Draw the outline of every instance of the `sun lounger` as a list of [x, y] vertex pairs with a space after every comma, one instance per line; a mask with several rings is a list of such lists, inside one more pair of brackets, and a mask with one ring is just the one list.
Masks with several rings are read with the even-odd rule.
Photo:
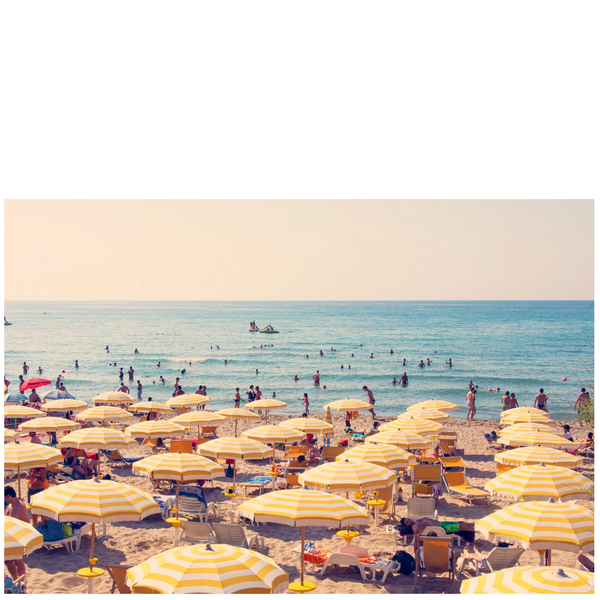
[[484, 490], [470, 486], [464, 472], [445, 472], [443, 476], [445, 485], [451, 496], [454, 493], [467, 498], [471, 505], [472, 501], [478, 499], [485, 499], [489, 505], [490, 499], [490, 493]]
[[[335, 566], [352, 567], [358, 567], [363, 582], [373, 581], [375, 576], [375, 572], [372, 565], [362, 563], [356, 555], [339, 552], [332, 552], [324, 564], [319, 576], [322, 579], [327, 568]], [[371, 570], [371, 577], [367, 577], [367, 569]]]
[[247, 531], [240, 524], [233, 524], [213, 523], [212, 527], [217, 539], [217, 543], [222, 544], [228, 544], [233, 546], [252, 549], [253, 545], [258, 551], [265, 552], [265, 540], [259, 534]]
[[[413, 520], [425, 517], [437, 520], [438, 513], [435, 507], [435, 498], [408, 498], [404, 516]], [[411, 543], [414, 538], [413, 534], [402, 535], [394, 526], [386, 525], [386, 533], [393, 533], [394, 539], [396, 545], [407, 545]]]
[[216, 438], [216, 433], [217, 427], [215, 426], [203, 426], [205, 427], [201, 427], [201, 432], [203, 437], [207, 437]]
[[454, 589], [454, 584], [456, 577], [456, 562], [454, 552], [453, 536], [439, 537], [426, 537], [418, 536], [417, 543], [420, 556], [415, 558], [416, 566], [415, 591], [419, 588], [425, 573], [448, 574], [452, 590]]
[[443, 466], [444, 470], [452, 468], [459, 468], [466, 472], [466, 464], [462, 457], [450, 456], [452, 457], [441, 457], [440, 460]]
[[[74, 535], [70, 537], [44, 543], [44, 548], [48, 549], [52, 546], [57, 544], [65, 546], [67, 553], [75, 552], [80, 550], [82, 538], [84, 535], [91, 534], [92, 529], [92, 525], [88, 523], [73, 531]], [[99, 526], [96, 530], [96, 534], [95, 535], [96, 539], [100, 539], [106, 535], [107, 525], [103, 523], [102, 528], [102, 534], [99, 533]]]
[[338, 456], [348, 449], [347, 447], [337, 446], [324, 446], [322, 453], [322, 462], [335, 461], [336, 457]]
[[459, 574], [462, 573], [463, 569], [470, 566], [474, 567], [476, 576], [480, 576], [481, 573], [490, 573], [517, 566], [519, 566], [519, 559], [525, 550], [522, 548], [505, 548], [495, 547], [487, 556], [484, 562], [480, 563], [467, 553], [460, 557], [458, 563], [460, 567]]
[[108, 463], [117, 466], [123, 467], [130, 466], [134, 463], [145, 458], [142, 456], [138, 457], [134, 456], [124, 456], [117, 450], [110, 452], [105, 452], [104, 455]]
[[158, 495], [153, 495], [154, 501], [158, 503], [160, 507], [161, 511], [161, 516], [164, 521], [172, 516], [172, 511], [174, 499], [172, 496]]
[[182, 531], [180, 536], [176, 542], [176, 546], [180, 546], [186, 543], [196, 544], [211, 543], [215, 541], [216, 535], [210, 524], [190, 521], [181, 521], [181, 527]]
[[433, 496], [433, 488], [428, 486], [424, 486], [421, 482], [439, 483], [441, 480], [441, 466], [439, 465], [429, 465], [425, 466], [421, 465], [412, 467], [411, 477], [412, 479], [412, 493], [413, 497], [420, 495]]
[[120, 594], [132, 594], [131, 588], [126, 583], [126, 571], [134, 566], [132, 565], [116, 565], [103, 562], [103, 565], [105, 569], [109, 574], [113, 581], [113, 582], [110, 594], [114, 594], [116, 587]]

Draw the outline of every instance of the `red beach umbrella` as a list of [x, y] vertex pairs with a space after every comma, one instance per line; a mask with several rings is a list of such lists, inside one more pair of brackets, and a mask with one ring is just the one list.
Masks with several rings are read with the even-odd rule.
[[29, 389], [33, 389], [51, 384], [52, 382], [49, 380], [41, 378], [31, 378], [23, 383], [18, 389], [22, 392]]

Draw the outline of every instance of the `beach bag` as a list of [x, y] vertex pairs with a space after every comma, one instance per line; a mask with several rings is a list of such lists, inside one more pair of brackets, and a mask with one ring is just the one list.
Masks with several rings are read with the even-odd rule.
[[410, 575], [414, 570], [415, 572], [416, 565], [414, 557], [405, 551], [399, 550], [393, 556], [392, 560], [396, 562], [400, 565], [400, 573], [406, 576]]
[[43, 535], [43, 539], [44, 543], [58, 541], [64, 538], [64, 536], [62, 524], [57, 521], [53, 520], [47, 520], [42, 526], [37, 527], [37, 531]]
[[233, 479], [233, 466], [229, 464], [225, 472], [225, 477]]
[[63, 539], [73, 537], [74, 534], [73, 529], [70, 523], [64, 523], [62, 524], [63, 534]]

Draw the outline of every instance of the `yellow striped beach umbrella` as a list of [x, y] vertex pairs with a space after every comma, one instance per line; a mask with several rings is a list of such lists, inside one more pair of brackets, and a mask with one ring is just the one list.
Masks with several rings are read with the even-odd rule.
[[287, 587], [289, 576], [270, 558], [256, 551], [222, 544], [184, 546], [168, 550], [149, 559], [127, 571], [127, 582], [135, 593], [190, 594], [225, 594], [244, 593], [248, 594], [269, 593], [275, 594], [283, 592]]
[[13, 438], [19, 437], [19, 433], [16, 431], [5, 428], [4, 429], [4, 439], [10, 441], [15, 439]]
[[172, 414], [176, 412], [164, 404], [152, 401], [145, 401], [136, 403], [129, 406], [129, 411], [142, 412], [154, 412], [166, 414]]
[[429, 408], [423, 407], [418, 408], [413, 406], [408, 408], [406, 412], [401, 414], [398, 418], [400, 419], [404, 417], [418, 417], [438, 423], [443, 423], [450, 419], [450, 415], [441, 411]]
[[80, 428], [81, 424], [68, 419], [57, 417], [43, 417], [30, 420], [20, 425], [18, 430], [28, 432], [32, 431], [37, 432], [52, 432], [76, 430]]
[[559, 550], [576, 553], [591, 551], [594, 545], [594, 512], [574, 502], [531, 501], [533, 502], [518, 503], [497, 511], [475, 522], [475, 529], [490, 541], [516, 543], [522, 547], [536, 551]]
[[204, 410], [197, 410], [184, 413], [173, 418], [170, 421], [186, 427], [196, 426], [198, 429], [198, 437], [200, 437], [200, 426], [217, 426], [227, 420], [228, 418], [218, 413]]
[[235, 419], [235, 425], [234, 436], [237, 436], [237, 421], [240, 419], [256, 420], [260, 420], [261, 416], [250, 411], [245, 409], [237, 408], [231, 408], [222, 410], [216, 412], [221, 415], [230, 418]]
[[54, 400], [46, 403], [41, 406], [41, 409], [46, 412], [53, 412], [76, 411], [84, 409], [88, 407], [87, 403], [83, 401], [74, 399], [61, 399], [59, 400]]
[[246, 404], [246, 409], [252, 411], [256, 410], [260, 411], [265, 410], [265, 423], [268, 419], [268, 412], [273, 410], [286, 407], [288, 405], [286, 403], [275, 399], [261, 399]]
[[535, 423], [537, 422], [549, 425], [556, 424], [550, 417], [550, 414], [538, 409], [521, 409], [517, 408], [501, 412], [501, 424], [509, 425], [519, 423]]
[[243, 437], [261, 442], [264, 444], [271, 443], [289, 443], [298, 442], [305, 438], [306, 434], [290, 427], [279, 425], [264, 425], [245, 431], [241, 434]]
[[4, 560], [17, 560], [22, 559], [24, 555], [28, 555], [35, 550], [43, 546], [43, 536], [30, 524], [9, 516], [4, 516]]
[[185, 433], [185, 427], [182, 425], [171, 420], [165, 421], [148, 421], [137, 423], [125, 429], [125, 433], [133, 437], [146, 439], [169, 438], [177, 435], [181, 435]]
[[91, 399], [92, 402], [97, 405], [102, 404], [132, 404], [136, 402], [136, 398], [124, 392], [116, 391], [108, 392], [96, 396]]
[[381, 426], [380, 430], [385, 431], [400, 430], [413, 433], [424, 436], [433, 436], [445, 430], [445, 426], [440, 423], [419, 417], [407, 414], [406, 416], [401, 416], [396, 419]]
[[431, 441], [419, 435], [409, 431], [395, 430], [387, 430], [365, 438], [364, 444], [380, 444], [380, 443], [393, 445], [408, 450], [426, 449], [431, 445]]
[[518, 423], [507, 426], [500, 431], [500, 435], [519, 433], [518, 434], [537, 432], [541, 432], [556, 435], [560, 435], [559, 431], [554, 427], [548, 424], [539, 422], [529, 422], [525, 423]]
[[369, 410], [373, 408], [371, 404], [362, 400], [356, 399], [342, 399], [330, 403], [323, 406], [323, 408], [332, 410], [337, 411], [354, 411]]
[[573, 469], [583, 465], [583, 457], [572, 455], [564, 451], [538, 446], [527, 446], [513, 449], [496, 454], [494, 457], [495, 462], [505, 465], [520, 466], [544, 463], [543, 464], [570, 468], [568, 469]]
[[193, 406], [204, 405], [210, 402], [210, 397], [198, 394], [192, 393], [185, 394], [169, 399], [165, 404], [166, 406], [171, 408], [180, 407], [186, 407]]
[[3, 411], [5, 418], [29, 418], [42, 417], [46, 416], [44, 412], [39, 410], [28, 407], [22, 406], [6, 406], [5, 404]]
[[336, 457], [336, 461], [350, 460], [368, 462], [390, 470], [405, 469], [418, 463], [414, 455], [393, 445], [377, 443], [371, 443], [358, 446], [348, 450]]
[[578, 444], [558, 435], [555, 435], [539, 431], [520, 433], [505, 433], [502, 430], [498, 438], [498, 443], [514, 447], [525, 446], [541, 446], [551, 448], [572, 450], [578, 448]]
[[494, 478], [485, 484], [484, 489], [497, 496], [517, 499], [522, 498], [526, 500], [546, 500], [550, 498], [555, 498], [569, 500], [580, 498], [588, 498], [590, 494], [589, 489], [593, 484], [592, 480], [570, 469], [564, 467], [548, 466], [542, 463], [535, 465], [527, 465], [515, 468]]
[[100, 480], [96, 478], [92, 480], [73, 481], [65, 484], [54, 486], [31, 497], [32, 513], [62, 522], [81, 521], [92, 524], [92, 538], [90, 554], [90, 567], [94, 565], [93, 558], [95, 531], [95, 525], [118, 522], [139, 521], [150, 515], [160, 513], [160, 507], [148, 493], [130, 485], [110, 480]]
[[119, 450], [138, 445], [136, 441], [130, 435], [111, 428], [97, 427], [92, 427], [79, 430], [68, 434], [61, 438], [58, 444], [59, 448], [74, 448], [84, 450], [100, 449], [111, 450]]
[[310, 418], [294, 418], [279, 422], [279, 426], [288, 426], [303, 432], [306, 434], [320, 435], [325, 436], [333, 435], [334, 431], [333, 426], [325, 421], [318, 419], [308, 417]]
[[433, 400], [423, 401], [412, 405], [407, 408], [407, 412], [413, 413], [413, 409], [419, 409], [424, 408], [431, 409], [439, 411], [446, 413], [459, 409], [459, 406], [453, 403], [447, 401], [439, 400]]
[[[235, 508], [239, 515], [257, 523], [277, 523], [301, 528], [301, 551], [304, 547], [305, 533], [305, 526], [338, 527], [343, 527], [367, 525], [369, 521], [368, 511], [352, 502], [329, 493], [317, 490], [289, 489], [267, 493], [245, 502]], [[315, 585], [309, 582], [305, 586], [304, 577], [304, 558], [301, 552], [300, 561], [300, 568], [301, 576], [300, 585], [294, 583], [289, 587], [294, 591], [310, 591], [315, 589]]]
[[371, 463], [355, 461], [351, 461], [346, 458], [342, 461], [337, 461], [323, 464], [305, 471], [301, 473], [298, 480], [300, 484], [312, 489], [333, 492], [366, 491], [391, 486], [396, 480], [396, 474], [390, 470]]
[[517, 407], [515, 408], [506, 410], [501, 413], [502, 416], [506, 415], [511, 416], [509, 415], [522, 414], [529, 414], [543, 416], [549, 418], [550, 414], [547, 412], [537, 408], [531, 407]]
[[17, 470], [18, 486], [18, 492], [19, 498], [21, 497], [20, 484], [20, 475], [21, 469], [46, 468], [50, 464], [54, 464], [63, 460], [63, 457], [61, 452], [53, 448], [39, 444], [25, 443], [24, 444], [16, 442], [3, 445], [4, 455], [4, 468], [7, 470]]
[[133, 417], [133, 415], [126, 410], [118, 407], [105, 405], [99, 405], [87, 409], [78, 414], [75, 418], [79, 421], [111, 421], [120, 420], [126, 418]]
[[594, 594], [594, 574], [567, 568], [549, 567], [519, 566], [465, 580], [461, 583], [460, 594], [531, 594], [535, 593]]

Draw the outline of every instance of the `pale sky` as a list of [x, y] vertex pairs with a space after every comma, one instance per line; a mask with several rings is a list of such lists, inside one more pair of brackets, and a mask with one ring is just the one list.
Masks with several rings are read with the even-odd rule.
[[547, 201], [424, 200], [261, 200], [92, 200], [6, 200], [4, 209], [5, 255], [5, 300], [70, 301], [101, 300], [467, 300], [593, 300], [594, 208], [592, 200]]

